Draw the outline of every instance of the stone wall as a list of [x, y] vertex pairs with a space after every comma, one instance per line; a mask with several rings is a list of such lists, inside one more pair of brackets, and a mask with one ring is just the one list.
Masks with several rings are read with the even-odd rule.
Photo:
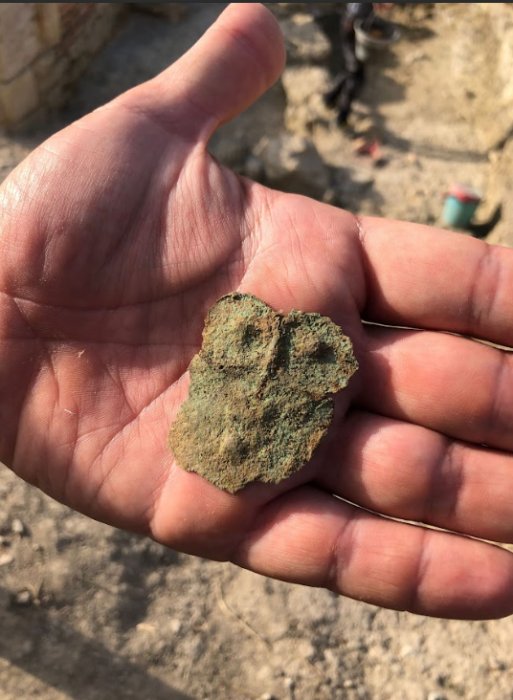
[[21, 127], [52, 109], [63, 104], [69, 92], [69, 87], [84, 70], [92, 57], [110, 37], [116, 22], [125, 6], [115, 3], [2, 3], [0, 7], [0, 125], [8, 128]]

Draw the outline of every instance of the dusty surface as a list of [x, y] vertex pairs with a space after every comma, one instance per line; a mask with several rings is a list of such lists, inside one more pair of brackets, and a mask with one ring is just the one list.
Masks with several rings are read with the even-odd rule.
[[[0, 468], [0, 699], [41, 698], [45, 700], [196, 699], [363, 700], [504, 700], [513, 696], [513, 620], [471, 623], [432, 620], [382, 610], [321, 591], [274, 582], [229, 566], [184, 556], [88, 520], [54, 503]], [[504, 216], [490, 236], [512, 243], [511, 177], [513, 158], [508, 132], [513, 122], [513, 111], [498, 68], [507, 69], [513, 41], [508, 27], [510, 6], [441, 5], [434, 14], [420, 6], [397, 11], [404, 37], [381, 62], [370, 67], [369, 81], [352, 123], [354, 130], [377, 135], [389, 164], [379, 169], [353, 152], [353, 136], [336, 129], [319, 99], [319, 85], [330, 72], [330, 43], [310, 61], [311, 41], [294, 42], [293, 21], [288, 13], [281, 20], [289, 23], [291, 64], [283, 82], [237, 123], [227, 125], [212, 146], [219, 157], [259, 177], [323, 197], [342, 202], [354, 209], [429, 222], [439, 219], [443, 192], [452, 178], [483, 188], [490, 211], [502, 201]], [[147, 15], [130, 19], [81, 83], [68, 116], [75, 116], [150, 75], [181, 53], [220, 11], [218, 5], [199, 6], [177, 27]], [[0, 167], [5, 175], [44, 134], [0, 138]], [[307, 178], [299, 166], [309, 164], [317, 179]], [[307, 106], [298, 98], [299, 87], [308, 95]]]
[[223, 297], [208, 311], [201, 350], [191, 361], [189, 395], [170, 431], [170, 445], [181, 468], [198, 473], [223, 490], [234, 493], [253, 481], [278, 484], [306, 464], [330, 426], [334, 409], [333, 394], [346, 387], [349, 379], [357, 368], [350, 341], [331, 320], [318, 314], [293, 311], [285, 315], [277, 312], [253, 295], [234, 293]]

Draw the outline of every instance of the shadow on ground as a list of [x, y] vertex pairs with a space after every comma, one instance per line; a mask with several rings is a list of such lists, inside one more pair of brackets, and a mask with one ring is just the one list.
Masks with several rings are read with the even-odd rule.
[[150, 698], [154, 700], [190, 700], [190, 698], [148, 673], [145, 669], [114, 653], [93, 639], [89, 639], [70, 627], [55, 622], [51, 619], [50, 612], [40, 607], [19, 607], [12, 604], [10, 592], [0, 586], [0, 599], [2, 603], [0, 610], [0, 657], [24, 672], [76, 700], [109, 700]]

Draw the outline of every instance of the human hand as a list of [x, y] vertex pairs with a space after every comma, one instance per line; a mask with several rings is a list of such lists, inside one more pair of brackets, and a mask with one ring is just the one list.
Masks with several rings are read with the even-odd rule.
[[[432, 615], [478, 618], [504, 615], [513, 611], [513, 558], [507, 551], [469, 537], [513, 542], [512, 367], [510, 354], [454, 334], [470, 335], [505, 345], [512, 345], [513, 253], [472, 239], [411, 224], [364, 219], [302, 197], [275, 192], [236, 176], [211, 158], [205, 147], [217, 126], [247, 106], [278, 77], [283, 61], [282, 42], [274, 20], [262, 6], [250, 3], [230, 7], [196, 47], [165, 72], [53, 136], [16, 169], [1, 188], [0, 329], [0, 456], [17, 474], [73, 508], [117, 526], [144, 533], [177, 550], [236, 563], [269, 576], [319, 586], [380, 605]], [[187, 366], [199, 347], [205, 311], [222, 295], [236, 289], [255, 294], [278, 310], [300, 309], [329, 315], [352, 337], [361, 369], [338, 399], [334, 428], [309, 465], [279, 486], [255, 484], [232, 496], [178, 467], [167, 446], [168, 429], [187, 392]], [[391, 518], [438, 526], [451, 533], [396, 521]], [[362, 325], [360, 319], [396, 327]]]

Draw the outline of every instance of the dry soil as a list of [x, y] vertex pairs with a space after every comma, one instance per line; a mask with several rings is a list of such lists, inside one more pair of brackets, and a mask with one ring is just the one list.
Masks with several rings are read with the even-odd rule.
[[[387, 611], [317, 590], [275, 582], [227, 565], [182, 555], [145, 540], [93, 522], [48, 499], [0, 468], [0, 700], [116, 700], [121, 699], [268, 700], [505, 700], [513, 697], [513, 619], [490, 622], [441, 621]], [[212, 145], [219, 158], [271, 180], [274, 172], [265, 161], [266, 143], [255, 149], [262, 136], [281, 132], [287, 126], [303, 140], [299, 148], [315, 156], [328, 180], [328, 198], [362, 211], [432, 223], [439, 220], [443, 192], [452, 179], [465, 180], [487, 192], [494, 162], [500, 161], [503, 145], [488, 133], [473, 105], [483, 89], [482, 81], [455, 95], [447, 67], [455, 37], [480, 49], [489, 35], [471, 35], [476, 26], [467, 6], [441, 5], [435, 10], [421, 7], [395, 10], [404, 35], [386, 58], [369, 66], [369, 81], [351, 122], [354, 132], [379, 138], [387, 163], [380, 167], [353, 152], [354, 134], [339, 131], [319, 97], [337, 58], [329, 41], [313, 58], [308, 43], [294, 42], [298, 25], [309, 24], [309, 6], [277, 9], [289, 39], [292, 72], [246, 115], [225, 129]], [[220, 12], [220, 4], [195, 5], [178, 26], [147, 14], [132, 14], [82, 80], [67, 111], [33, 134], [0, 138], [0, 167], [4, 176], [45, 134], [159, 70], [183, 52]], [[294, 97], [294, 73], [301, 69], [311, 71], [303, 104]], [[306, 35], [324, 27], [336, 39], [329, 6]]]

